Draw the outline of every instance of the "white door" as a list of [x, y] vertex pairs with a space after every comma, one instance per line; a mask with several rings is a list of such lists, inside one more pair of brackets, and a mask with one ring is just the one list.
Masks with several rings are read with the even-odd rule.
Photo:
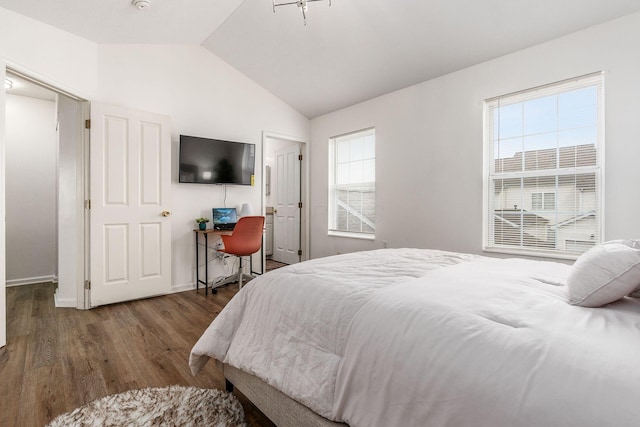
[[98, 103], [91, 103], [90, 155], [90, 268], [91, 286], [90, 297], [91, 307], [168, 293], [171, 287], [171, 270], [170, 189], [171, 158], [170, 117]]
[[273, 256], [273, 260], [289, 264], [300, 262], [300, 216], [301, 208], [299, 204], [301, 200], [300, 194], [300, 144], [292, 143], [286, 148], [275, 152], [275, 183], [272, 182], [272, 187], [275, 191]]

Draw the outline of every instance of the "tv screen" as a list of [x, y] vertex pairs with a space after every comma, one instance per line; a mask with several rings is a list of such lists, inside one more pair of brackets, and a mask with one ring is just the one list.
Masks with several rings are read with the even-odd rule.
[[179, 183], [225, 184], [252, 185], [255, 165], [255, 144], [243, 143], [184, 135], [180, 135], [179, 168]]

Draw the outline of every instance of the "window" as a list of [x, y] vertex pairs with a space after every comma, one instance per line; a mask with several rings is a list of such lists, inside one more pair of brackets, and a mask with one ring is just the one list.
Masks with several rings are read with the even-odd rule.
[[345, 236], [367, 238], [375, 238], [375, 129], [369, 129], [335, 137], [330, 139], [329, 148], [329, 234]]
[[573, 258], [599, 242], [602, 236], [601, 227], [603, 223], [601, 204], [603, 190], [601, 186], [603, 142], [602, 75], [598, 73], [504, 96], [485, 101], [485, 165], [486, 177], [483, 246], [485, 250], [524, 254]]
[[547, 193], [536, 192], [531, 194], [532, 200], [532, 210], [551, 210], [555, 209], [555, 193], [551, 192]]

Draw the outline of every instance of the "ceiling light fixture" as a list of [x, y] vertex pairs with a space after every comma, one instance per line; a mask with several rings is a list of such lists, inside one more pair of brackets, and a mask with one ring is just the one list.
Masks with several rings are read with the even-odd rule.
[[138, 10], [143, 11], [147, 11], [151, 8], [151, 4], [150, 0], [132, 0], [132, 3]]
[[[276, 6], [293, 5], [297, 5], [300, 9], [302, 13], [305, 26], [306, 24], [306, 14], [308, 10], [308, 3], [312, 2], [321, 1], [325, 0], [299, 0], [295, 1], [279, 2], [279, 3], [275, 0], [273, 0], [273, 11], [275, 14]], [[331, 6], [331, 0], [328, 0], [329, 6]]]
[[13, 83], [10, 79], [6, 78], [5, 77], [5, 81], [4, 86], [6, 91], [7, 90], [12, 89], [13, 85]]

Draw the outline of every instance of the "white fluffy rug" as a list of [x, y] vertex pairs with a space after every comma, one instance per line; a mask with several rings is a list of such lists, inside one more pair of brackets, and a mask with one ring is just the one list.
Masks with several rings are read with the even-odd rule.
[[92, 426], [194, 426], [237, 427], [245, 427], [244, 412], [239, 402], [232, 394], [214, 389], [201, 389], [193, 387], [171, 386], [163, 388], [148, 388], [129, 391], [99, 399], [58, 417], [51, 422], [47, 427]]

